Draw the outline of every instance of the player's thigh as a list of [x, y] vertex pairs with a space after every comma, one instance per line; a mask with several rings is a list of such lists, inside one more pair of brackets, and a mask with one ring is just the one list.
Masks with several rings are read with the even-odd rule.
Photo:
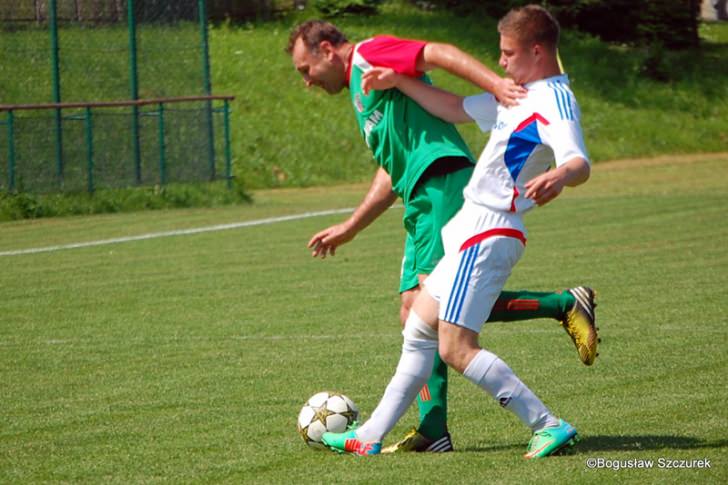
[[412, 290], [416, 290], [419, 285], [419, 281], [416, 264], [416, 250], [413, 236], [408, 232], [405, 241], [401, 266], [399, 291], [401, 295]]
[[524, 247], [520, 240], [509, 237], [493, 237], [461, 250], [448, 253], [427, 281], [427, 289], [440, 303], [440, 319], [479, 333], [483, 324], [487, 319], [513, 268], [523, 254]]
[[[434, 269], [443, 256], [442, 228], [447, 224], [463, 205], [463, 190], [473, 172], [470, 166], [447, 174], [425, 180], [414, 190], [405, 208], [403, 224], [407, 233], [400, 282], [400, 294], [416, 289]], [[411, 301], [408, 295], [403, 302], [403, 309]]]
[[[435, 268], [429, 261], [431, 250], [438, 251], [437, 246], [431, 248], [432, 238], [432, 233], [430, 217], [431, 204], [422, 184], [414, 190], [406, 204], [403, 220], [403, 224], [407, 233], [400, 282], [400, 293], [413, 289], [420, 284], [421, 275], [427, 275]], [[441, 242], [439, 244], [441, 252]]]
[[443, 228], [463, 206], [463, 189], [472, 174], [472, 169], [468, 167], [428, 180], [422, 188], [422, 215], [419, 221], [417, 235], [415, 242], [420, 263], [421, 274], [430, 274], [444, 255], [444, 249], [442, 237]]
[[404, 326], [409, 316], [409, 313], [412, 309], [419, 295], [421, 286], [418, 286], [405, 291], [400, 293], [400, 322], [402, 326]]

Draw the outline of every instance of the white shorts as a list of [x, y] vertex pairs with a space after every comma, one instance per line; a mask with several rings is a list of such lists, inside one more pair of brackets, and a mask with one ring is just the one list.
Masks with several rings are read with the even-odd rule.
[[514, 267], [524, 253], [526, 237], [520, 217], [510, 214], [499, 213], [473, 204], [466, 204], [442, 230], [445, 254], [424, 284], [429, 294], [439, 302], [439, 319], [464, 327], [479, 333], [482, 328]]

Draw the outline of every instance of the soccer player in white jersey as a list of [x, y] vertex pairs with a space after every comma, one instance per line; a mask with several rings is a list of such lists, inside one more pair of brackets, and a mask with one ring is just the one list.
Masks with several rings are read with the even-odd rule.
[[[527, 88], [527, 94], [516, 107], [502, 107], [490, 93], [463, 98], [434, 88], [385, 68], [374, 69], [366, 75], [366, 89], [398, 88], [434, 114], [449, 122], [475, 122], [491, 136], [464, 191], [465, 204], [442, 231], [445, 255], [424, 283], [426, 291], [420, 292], [405, 325], [401, 359], [382, 399], [369, 420], [360, 427], [343, 433], [324, 433], [323, 442], [336, 451], [367, 455], [379, 454], [382, 440], [404, 413], [428, 378], [436, 350], [445, 362], [488, 393], [504, 408], [514, 413], [534, 433], [524, 457], [533, 458], [547, 456], [576, 441], [576, 430], [571, 425], [556, 417], [498, 356], [479, 346], [478, 335], [513, 268], [523, 254], [527, 237], [522, 214], [536, 205], [543, 205], [559, 195], [565, 186], [576, 186], [588, 180], [590, 169], [579, 120], [580, 114], [566, 75], [561, 74], [557, 58], [559, 26], [550, 13], [540, 6], [531, 5], [511, 10], [498, 24], [500, 36], [500, 65], [515, 82]], [[557, 167], [548, 170], [553, 161]]]

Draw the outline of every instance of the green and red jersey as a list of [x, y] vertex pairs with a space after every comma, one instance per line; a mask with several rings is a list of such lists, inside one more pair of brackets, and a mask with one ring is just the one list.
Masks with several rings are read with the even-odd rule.
[[465, 157], [474, 160], [466, 144], [453, 125], [433, 116], [397, 89], [378, 91], [373, 90], [366, 96], [361, 90], [361, 76], [373, 67], [389, 67], [399, 73], [418, 78], [430, 83], [429, 77], [416, 69], [417, 58], [426, 44], [422, 41], [408, 40], [387, 36], [378, 36], [356, 44], [353, 50], [349, 64], [349, 90], [359, 128], [376, 161], [391, 177], [394, 192], [408, 202], [412, 190], [427, 167], [435, 160], [445, 157]]

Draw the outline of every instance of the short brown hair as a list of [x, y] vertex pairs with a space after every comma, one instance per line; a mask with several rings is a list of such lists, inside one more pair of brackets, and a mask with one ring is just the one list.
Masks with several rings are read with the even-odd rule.
[[320, 20], [309, 20], [297, 26], [290, 34], [288, 45], [285, 50], [290, 55], [297, 40], [301, 38], [307, 49], [312, 52], [317, 52], [319, 46], [322, 41], [328, 41], [335, 47], [347, 42], [346, 36], [335, 26], [328, 22]]
[[522, 43], [538, 43], [556, 49], [559, 41], [560, 29], [558, 22], [549, 11], [539, 5], [531, 4], [526, 6], [512, 9], [498, 22], [498, 30], [501, 35], [507, 35], [513, 37]]

